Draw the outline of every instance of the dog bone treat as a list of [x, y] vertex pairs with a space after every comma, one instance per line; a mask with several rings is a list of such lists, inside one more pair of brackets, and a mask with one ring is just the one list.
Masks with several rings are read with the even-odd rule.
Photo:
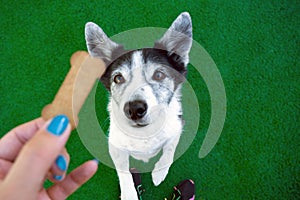
[[83, 51], [78, 51], [73, 54], [70, 60], [71, 66], [69, 71], [55, 97], [52, 103], [44, 107], [42, 113], [42, 117], [47, 120], [59, 114], [65, 114], [69, 118], [72, 129], [76, 128], [78, 121], [78, 114], [80, 110], [92, 88], [96, 80], [103, 74], [105, 70], [105, 66], [104, 62], [100, 59], [91, 57], [87, 52]]

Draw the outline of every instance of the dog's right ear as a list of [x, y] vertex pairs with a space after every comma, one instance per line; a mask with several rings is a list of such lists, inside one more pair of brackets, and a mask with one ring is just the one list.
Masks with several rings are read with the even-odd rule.
[[[120, 45], [116, 43], [109, 39], [102, 29], [96, 24], [91, 22], [88, 22], [85, 26], [85, 35], [86, 43], [88, 50], [89, 54], [94, 57], [98, 57], [102, 59], [106, 63], [107, 67], [115, 58], [119, 56], [115, 54], [119, 54], [124, 50], [122, 45]], [[119, 52], [120, 53], [115, 53], [115, 52]]]

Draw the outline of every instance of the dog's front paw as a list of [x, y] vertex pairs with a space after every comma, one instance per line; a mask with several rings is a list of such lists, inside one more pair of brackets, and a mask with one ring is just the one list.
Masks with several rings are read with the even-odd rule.
[[121, 200], [139, 200], [138, 195], [137, 197], [137, 193], [134, 187], [129, 187], [129, 183], [128, 185], [127, 183], [126, 188], [125, 190], [121, 192]]
[[139, 200], [138, 195], [137, 197], [137, 192], [135, 191], [126, 191], [122, 193], [121, 194], [121, 200]]
[[158, 186], [166, 177], [168, 173], [169, 169], [169, 167], [161, 168], [157, 169], [156, 166], [152, 172], [152, 180], [155, 186]]

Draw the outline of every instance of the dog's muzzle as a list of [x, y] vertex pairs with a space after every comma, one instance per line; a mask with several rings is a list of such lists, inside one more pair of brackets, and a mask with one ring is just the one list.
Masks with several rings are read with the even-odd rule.
[[126, 103], [124, 106], [124, 112], [127, 118], [136, 121], [141, 119], [146, 115], [148, 107], [148, 106], [145, 101], [141, 100], [134, 100], [136, 101], [131, 101]]

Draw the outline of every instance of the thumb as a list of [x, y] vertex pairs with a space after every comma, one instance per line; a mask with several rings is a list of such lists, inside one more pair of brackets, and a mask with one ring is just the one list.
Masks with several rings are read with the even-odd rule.
[[9, 173], [3, 182], [8, 188], [12, 188], [20, 194], [29, 194], [36, 195], [43, 183], [45, 177], [51, 166], [60, 152], [61, 152], [64, 147], [69, 136], [71, 131], [68, 118], [63, 115], [58, 115], [48, 122], [36, 133], [34, 137], [25, 144], [17, 158]]

